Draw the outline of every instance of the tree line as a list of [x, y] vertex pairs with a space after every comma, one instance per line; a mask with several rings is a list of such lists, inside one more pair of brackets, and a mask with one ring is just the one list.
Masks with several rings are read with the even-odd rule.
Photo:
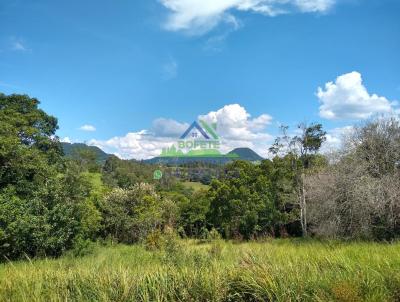
[[39, 108], [39, 101], [26, 95], [0, 95], [0, 260], [40, 256], [58, 256], [69, 251], [76, 251], [94, 241], [109, 241], [131, 244], [148, 240], [167, 230], [173, 230], [182, 237], [205, 238], [217, 234], [227, 239], [250, 240], [264, 237], [311, 236], [381, 240], [393, 240], [399, 236], [400, 196], [400, 128], [398, 119], [381, 118], [356, 127], [346, 141], [345, 147], [333, 156], [320, 155], [319, 151], [327, 135], [320, 124], [300, 125], [296, 135], [290, 135], [288, 127], [282, 127], [282, 133], [270, 148], [271, 158], [256, 164], [244, 161], [234, 161], [218, 168], [217, 176], [207, 180], [208, 189], [192, 190], [175, 177], [165, 177], [160, 181], [152, 179], [152, 173], [158, 166], [135, 161], [125, 161], [111, 155], [103, 165], [88, 150], [82, 150], [70, 157], [65, 157], [56, 134], [58, 127], [57, 119]]

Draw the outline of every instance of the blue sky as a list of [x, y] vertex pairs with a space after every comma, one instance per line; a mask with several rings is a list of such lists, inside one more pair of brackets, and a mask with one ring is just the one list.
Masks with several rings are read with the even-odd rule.
[[244, 145], [251, 147], [263, 155], [276, 134], [279, 122], [293, 126], [300, 122], [321, 122], [330, 133], [330, 141], [334, 144], [341, 129], [377, 114], [399, 112], [396, 101], [400, 99], [400, 1], [396, 0], [189, 0], [68, 0], [0, 0], [0, 91], [4, 93], [25, 93], [40, 100], [42, 108], [59, 118], [59, 136], [74, 141], [86, 141], [127, 158], [146, 158], [156, 155], [160, 148], [186, 126], [201, 115], [219, 123], [227, 148]]

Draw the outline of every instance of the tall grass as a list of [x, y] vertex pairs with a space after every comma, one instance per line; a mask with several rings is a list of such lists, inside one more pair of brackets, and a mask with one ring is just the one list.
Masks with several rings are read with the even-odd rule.
[[98, 247], [94, 254], [80, 258], [65, 257], [54, 260], [49, 259], [8, 263], [0, 265], [0, 301], [400, 301], [400, 244], [354, 243], [324, 242], [289, 240], [273, 240], [266, 242], [235, 243], [219, 241], [203, 244], [190, 240], [177, 243], [176, 247], [158, 251], [149, 251], [141, 246], [126, 246]]

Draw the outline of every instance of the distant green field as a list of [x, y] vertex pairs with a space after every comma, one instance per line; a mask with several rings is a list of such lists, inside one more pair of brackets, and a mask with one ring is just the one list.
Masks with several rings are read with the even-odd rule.
[[198, 190], [205, 189], [207, 190], [209, 187], [208, 185], [205, 185], [199, 182], [193, 182], [185, 181], [187, 182], [182, 182], [183, 185], [188, 188], [191, 188], [196, 191]]
[[210, 243], [202, 243], [191, 240], [171, 243], [164, 250], [148, 251], [140, 245], [128, 246], [121, 245], [97, 248], [93, 254], [82, 258], [63, 257], [57, 260], [42, 260], [14, 262], [0, 265], [0, 301], [400, 301], [400, 244], [354, 243], [324, 242], [296, 240], [273, 240], [262, 243], [237, 243], [218, 241]]

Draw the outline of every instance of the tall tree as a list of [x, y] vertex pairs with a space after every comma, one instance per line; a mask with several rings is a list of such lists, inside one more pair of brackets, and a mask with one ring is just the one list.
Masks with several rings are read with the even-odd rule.
[[209, 191], [210, 203], [209, 222], [228, 238], [237, 237], [242, 237], [249, 239], [259, 234], [270, 234], [274, 232], [274, 227], [282, 222], [282, 214], [276, 204], [272, 196], [272, 189], [270, 180], [268, 175], [264, 175], [263, 171], [260, 167], [248, 162], [242, 161], [236, 161], [227, 165], [225, 171], [225, 175], [219, 180], [213, 180]]
[[12, 186], [19, 195], [29, 195], [38, 184], [45, 183], [48, 177], [55, 174], [55, 164], [60, 163], [62, 154], [59, 142], [54, 136], [58, 127], [56, 118], [46, 114], [44, 111], [38, 108], [39, 101], [26, 95], [13, 95], [7, 96], [0, 93], [0, 190], [7, 188]]
[[276, 139], [274, 143], [269, 150], [273, 155], [291, 158], [294, 174], [298, 195], [298, 202], [300, 210], [300, 219], [303, 235], [307, 237], [307, 206], [305, 186], [305, 174], [312, 166], [313, 160], [315, 162], [316, 154], [320, 149], [323, 143], [326, 139], [326, 133], [323, 129], [321, 124], [309, 124], [303, 123], [297, 126], [301, 133], [292, 137], [288, 133], [288, 126], [281, 126], [282, 135]]
[[[38, 108], [39, 101], [24, 95], [8, 95], [0, 94], [0, 261], [6, 258], [18, 258], [25, 254], [30, 256], [41, 255], [60, 255], [63, 251], [72, 247], [79, 236], [83, 238], [92, 230], [91, 224], [97, 222], [87, 218], [88, 211], [97, 212], [86, 201], [91, 187], [84, 182], [74, 167], [66, 164], [63, 159], [59, 142], [55, 134], [57, 127], [57, 119], [47, 114], [42, 110]], [[86, 231], [82, 231], [84, 223]]]

